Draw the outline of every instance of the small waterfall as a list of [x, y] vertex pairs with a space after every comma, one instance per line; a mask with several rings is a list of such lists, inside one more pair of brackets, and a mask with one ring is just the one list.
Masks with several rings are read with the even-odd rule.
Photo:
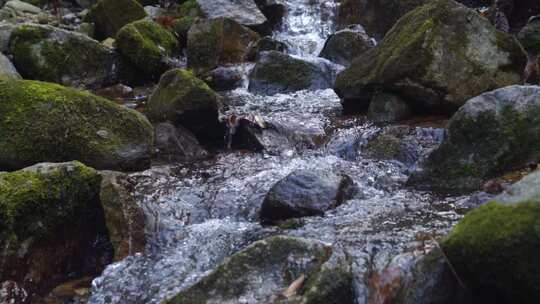
[[284, 0], [287, 10], [281, 29], [274, 34], [274, 38], [289, 44], [289, 52], [293, 55], [301, 57], [318, 56], [323, 47], [325, 42], [329, 35], [335, 31], [335, 17], [338, 4], [335, 0], [326, 1], [324, 0]]

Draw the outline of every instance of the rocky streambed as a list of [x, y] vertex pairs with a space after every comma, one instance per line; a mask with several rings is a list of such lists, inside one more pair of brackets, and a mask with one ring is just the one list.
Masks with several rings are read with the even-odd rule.
[[[539, 159], [540, 87], [532, 84], [537, 67], [539, 19], [529, 18], [538, 8], [516, 1], [512, 10], [480, 1], [395, 1], [379, 5], [371, 1], [256, 0], [120, 1], [109, 0], [50, 3], [10, 0], [0, 10], [0, 118], [0, 172], [0, 207], [0, 303], [342, 303], [522, 303], [537, 296], [539, 235], [537, 221], [540, 184], [536, 167]], [[508, 21], [505, 29], [500, 27], [501, 13]]]

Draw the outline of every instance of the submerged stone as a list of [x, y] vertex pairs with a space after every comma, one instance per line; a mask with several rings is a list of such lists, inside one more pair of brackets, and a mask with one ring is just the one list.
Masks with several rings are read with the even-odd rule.
[[356, 190], [354, 183], [349, 176], [320, 171], [309, 171], [299, 170], [292, 173], [274, 185], [267, 194], [261, 208], [260, 216], [262, 223], [274, 223], [291, 218], [296, 218], [308, 216], [322, 216], [327, 211], [336, 208], [354, 195]]

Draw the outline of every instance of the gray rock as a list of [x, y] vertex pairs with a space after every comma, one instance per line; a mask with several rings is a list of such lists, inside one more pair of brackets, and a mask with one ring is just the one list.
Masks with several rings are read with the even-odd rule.
[[292, 57], [276, 51], [269, 52], [263, 52], [259, 60], [256, 64], [249, 76], [250, 82], [249, 87], [249, 91], [257, 94], [270, 95], [274, 95], [278, 93], [287, 93], [306, 89], [311, 90], [325, 89], [332, 86], [331, 71], [325, 66], [319, 65]]
[[336, 208], [354, 195], [356, 191], [354, 183], [348, 176], [335, 174], [331, 172], [298, 170], [293, 172], [273, 186], [267, 194], [261, 208], [260, 217], [262, 222], [271, 224], [292, 218], [298, 218], [308, 216], [322, 216], [327, 211]]
[[537, 143], [540, 139], [540, 87], [536, 86], [511, 86], [483, 94], [468, 101], [451, 119], [448, 126], [448, 134], [439, 148], [432, 153], [422, 165], [423, 170], [415, 172], [408, 183], [415, 184], [424, 184], [431, 188], [453, 192], [476, 190], [488, 179], [494, 177], [508, 169], [517, 166], [525, 166], [528, 162], [539, 160], [540, 147]]
[[81, 88], [93, 88], [105, 86], [113, 83], [117, 77], [118, 56], [110, 49], [85, 35], [48, 26], [31, 24], [25, 24], [16, 27], [11, 34], [10, 43], [10, 52], [13, 56], [13, 62], [17, 69], [25, 78], [58, 83]]
[[263, 32], [267, 30], [268, 26], [268, 20], [262, 13], [256, 4], [253, 0], [237, 0], [233, 1], [229, 0], [196, 0], [200, 8], [204, 15], [209, 19], [214, 19], [223, 17], [231, 19], [241, 24]]
[[6, 78], [4, 77], [13, 78], [21, 78], [20, 74], [18, 73], [16, 69], [8, 58], [0, 52], [0, 78]]
[[324, 47], [319, 56], [327, 59], [344, 66], [349, 66], [354, 58], [360, 56], [365, 52], [374, 47], [374, 43], [365, 32], [362, 28], [351, 28], [336, 32], [329, 37], [324, 46]]

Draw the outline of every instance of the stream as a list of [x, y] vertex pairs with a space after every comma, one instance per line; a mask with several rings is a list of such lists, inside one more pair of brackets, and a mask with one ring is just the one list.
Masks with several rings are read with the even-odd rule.
[[[147, 248], [145, 253], [132, 256], [108, 266], [101, 276], [93, 281], [89, 303], [158, 303], [191, 286], [214, 269], [230, 255], [267, 236], [284, 235], [317, 239], [343, 248], [349, 259], [355, 276], [357, 303], [367, 303], [369, 288], [365, 282], [366, 274], [372, 269], [382, 269], [389, 264], [423, 252], [427, 247], [425, 235], [436, 238], [445, 235], [462, 216], [472, 201], [484, 200], [481, 193], [465, 197], [442, 197], [408, 188], [404, 184], [418, 161], [441, 142], [445, 130], [436, 127], [409, 125], [402, 127], [403, 156], [398, 159], [377, 159], [367, 152], [366, 146], [373, 139], [390, 130], [372, 124], [362, 117], [344, 117], [339, 99], [332, 90], [306, 91], [270, 96], [258, 96], [247, 92], [247, 82], [244, 87], [223, 93], [226, 105], [223, 116], [256, 117], [274, 128], [264, 134], [264, 150], [260, 152], [237, 150], [223, 150], [211, 159], [188, 164], [172, 164], [155, 166], [149, 170], [132, 174], [137, 200], [146, 213]], [[276, 227], [264, 227], [259, 224], [258, 214], [266, 193], [277, 182], [296, 169], [331, 171], [350, 176], [359, 189], [354, 197], [322, 217], [303, 218], [301, 227], [283, 230]], [[317, 57], [329, 35], [336, 30], [332, 20], [337, 3], [323, 0], [284, 0], [288, 10], [281, 29], [274, 33], [274, 38], [287, 43], [292, 56], [327, 65], [336, 73], [343, 68]], [[243, 65], [238, 67], [247, 74], [253, 65]], [[238, 303], [251, 303], [239, 298]]]

